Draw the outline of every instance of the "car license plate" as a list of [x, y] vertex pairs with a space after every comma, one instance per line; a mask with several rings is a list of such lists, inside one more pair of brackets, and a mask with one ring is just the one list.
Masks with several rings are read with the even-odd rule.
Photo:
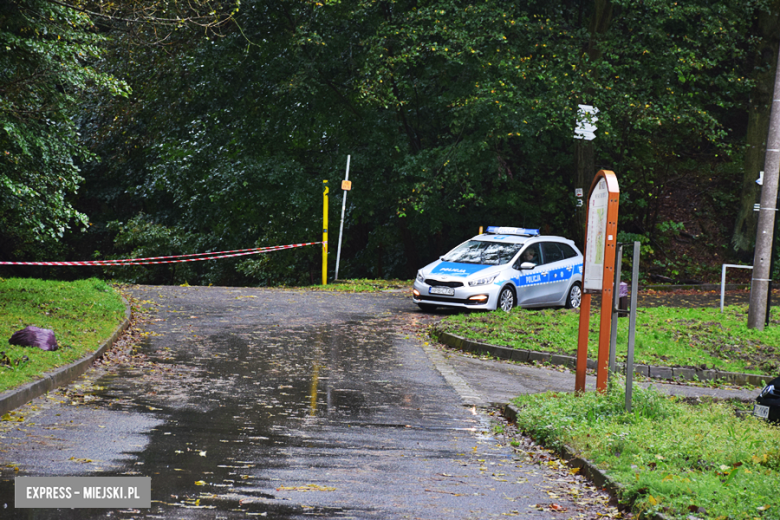
[[455, 291], [454, 288], [448, 287], [429, 287], [429, 294], [433, 294], [450, 296], [454, 296]]
[[770, 408], [767, 406], [762, 405], [758, 404], [755, 404], [754, 407], [753, 411], [753, 415], [764, 419], [768, 418]]

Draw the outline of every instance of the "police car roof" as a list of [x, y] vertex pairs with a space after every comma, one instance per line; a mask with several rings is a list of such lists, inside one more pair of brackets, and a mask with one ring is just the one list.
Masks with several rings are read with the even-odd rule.
[[530, 237], [515, 235], [509, 235], [493, 234], [483, 233], [485, 234], [478, 235], [472, 238], [472, 240], [477, 240], [489, 242], [508, 243], [517, 243], [521, 244], [534, 237]]
[[472, 240], [476, 240], [492, 242], [515, 243], [523, 244], [524, 243], [534, 239], [539, 239], [563, 242], [572, 245], [573, 241], [564, 237], [547, 235], [543, 236], [532, 236], [510, 235], [487, 233], [483, 233], [472, 238]]
[[540, 229], [528, 228], [508, 227], [500, 226], [488, 226], [486, 232], [489, 234], [514, 235], [527, 236], [540, 236]]

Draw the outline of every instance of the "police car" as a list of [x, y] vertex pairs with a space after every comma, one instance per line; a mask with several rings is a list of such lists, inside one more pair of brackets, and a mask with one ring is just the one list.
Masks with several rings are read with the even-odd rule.
[[514, 306], [529, 307], [563, 306], [576, 309], [581, 303], [582, 289], [583, 257], [573, 241], [558, 236], [540, 236], [538, 229], [532, 229], [490, 226], [487, 231], [461, 244], [436, 261], [419, 270], [413, 288], [413, 300], [422, 310], [429, 311], [439, 306], [494, 310], [500, 308], [508, 313]]
[[780, 378], [775, 378], [764, 388], [756, 399], [753, 410], [753, 415], [767, 420], [771, 422], [780, 423]]

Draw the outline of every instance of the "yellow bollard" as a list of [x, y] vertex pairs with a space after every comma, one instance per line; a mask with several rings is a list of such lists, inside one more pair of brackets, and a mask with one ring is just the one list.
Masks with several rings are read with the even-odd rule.
[[317, 412], [318, 385], [319, 379], [319, 364], [315, 363], [312, 377], [312, 381], [310, 387], [310, 416], [316, 416]]
[[329, 188], [327, 185], [328, 180], [323, 180], [324, 187], [323, 198], [323, 236], [322, 240], [323, 244], [322, 254], [323, 252], [322, 261], [322, 285], [327, 285], [327, 264], [328, 242], [328, 198]]

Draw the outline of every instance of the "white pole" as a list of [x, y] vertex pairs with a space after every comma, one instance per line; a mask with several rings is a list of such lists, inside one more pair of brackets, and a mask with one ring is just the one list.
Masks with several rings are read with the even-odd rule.
[[722, 264], [721, 289], [720, 310], [722, 314], [724, 307], [725, 294], [726, 280], [726, 272], [727, 268], [731, 267], [732, 268], [753, 269], [753, 266], [747, 266], [736, 264]]
[[[339, 265], [344, 221], [346, 200], [347, 198], [347, 191], [342, 190], [343, 196], [342, 203], [342, 207], [340, 229], [338, 243], [336, 263], [335, 270], [335, 275], [334, 280], [338, 280]], [[349, 177], [350, 159], [352, 157], [348, 154], [347, 162], [345, 180], [348, 181]]]

